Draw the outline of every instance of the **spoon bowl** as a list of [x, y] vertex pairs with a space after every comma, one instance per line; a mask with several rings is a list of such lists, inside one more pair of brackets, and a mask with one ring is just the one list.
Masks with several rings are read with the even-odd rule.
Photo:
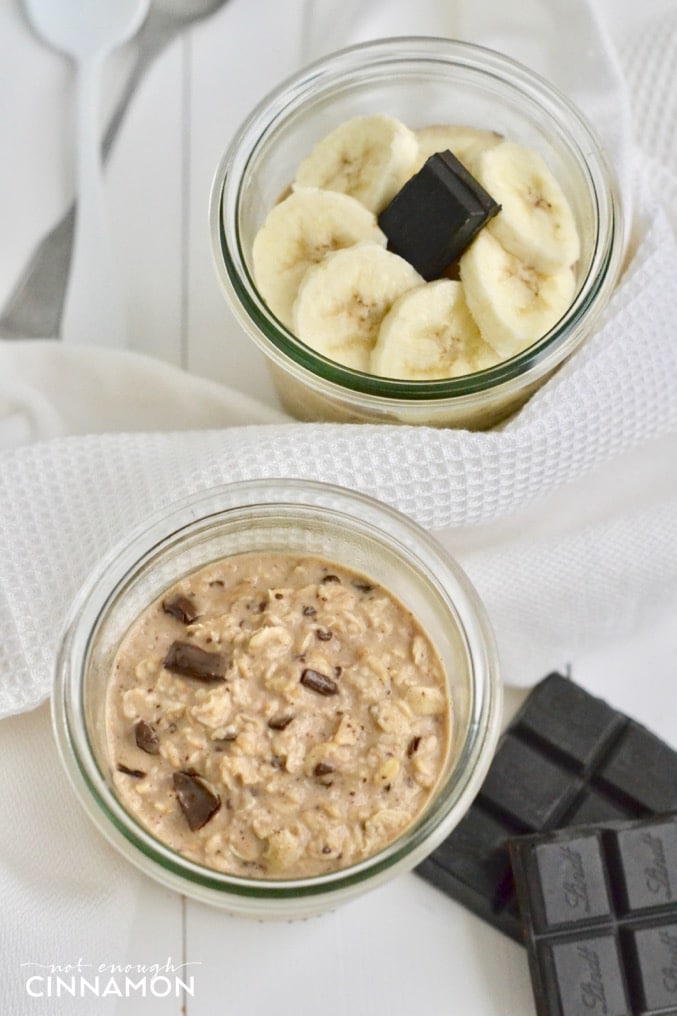
[[135, 34], [140, 27], [148, 12], [150, 0], [72, 0], [59, 0], [58, 4], [52, 0], [24, 0], [27, 14], [34, 30], [49, 45], [78, 61], [98, 55], [104, 56]]

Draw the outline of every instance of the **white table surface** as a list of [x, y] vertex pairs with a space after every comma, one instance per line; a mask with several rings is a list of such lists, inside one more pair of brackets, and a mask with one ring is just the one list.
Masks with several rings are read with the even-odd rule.
[[[307, 16], [323, 4], [294, 0], [230, 0], [221, 13], [184, 36], [162, 56], [143, 83], [121, 132], [106, 177], [108, 208], [128, 303], [132, 347], [272, 402], [274, 398], [257, 353], [234, 324], [216, 284], [208, 247], [207, 202], [212, 173], [230, 134], [254, 102], [309, 54], [297, 40], [309, 40]], [[327, 1016], [425, 1013], [429, 1016], [530, 1016], [534, 1012], [525, 951], [412, 874], [324, 917], [294, 924], [263, 924], [232, 918], [145, 882], [137, 904], [127, 955], [105, 958], [123, 964], [164, 960], [196, 964], [194, 998], [121, 1000], [120, 1014], [195, 1016], [322, 1013]], [[3, 227], [0, 237], [0, 305], [37, 239], [62, 211], [72, 194], [73, 155], [72, 124], [73, 76], [69, 63], [37, 42], [23, 21], [18, 0], [0, 0], [0, 187]], [[553, 670], [572, 661], [574, 678], [602, 690], [606, 698], [669, 739], [675, 739], [677, 632], [668, 614], [623, 644], [573, 661], [552, 659]], [[106, 95], [110, 105], [128, 65], [128, 52], [122, 52], [109, 67]], [[507, 715], [516, 707], [524, 693], [507, 690]], [[36, 1000], [35, 1013], [49, 1011]], [[599, 6], [612, 12], [612, 0]]]

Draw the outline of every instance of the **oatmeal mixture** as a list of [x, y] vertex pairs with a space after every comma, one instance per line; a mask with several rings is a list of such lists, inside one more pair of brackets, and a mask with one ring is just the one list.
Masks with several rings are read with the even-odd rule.
[[121, 643], [114, 664], [107, 702], [107, 730], [116, 791], [125, 807], [157, 838], [192, 860], [217, 870], [248, 877], [295, 878], [310, 876], [349, 866], [379, 851], [410, 825], [429, 799], [446, 761], [450, 736], [450, 708], [442, 665], [430, 642], [413, 616], [388, 591], [361, 575], [321, 559], [281, 553], [238, 555], [215, 562], [183, 578], [139, 617]]

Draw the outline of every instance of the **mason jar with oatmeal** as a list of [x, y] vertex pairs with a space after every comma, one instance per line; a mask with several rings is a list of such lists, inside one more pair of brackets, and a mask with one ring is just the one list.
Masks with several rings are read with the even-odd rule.
[[99, 566], [73, 606], [59, 656], [53, 707], [58, 746], [77, 794], [97, 827], [130, 861], [167, 886], [235, 913], [258, 917], [301, 917], [324, 911], [416, 865], [448, 835], [472, 801], [486, 773], [498, 735], [501, 697], [496, 649], [484, 608], [461, 569], [430, 536], [407, 518], [366, 496], [323, 483], [272, 480], [224, 486], [170, 507], [136, 531]]

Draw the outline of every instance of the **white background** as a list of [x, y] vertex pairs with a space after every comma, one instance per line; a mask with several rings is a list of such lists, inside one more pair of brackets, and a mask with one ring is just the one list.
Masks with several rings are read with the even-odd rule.
[[[126, 120], [107, 172], [107, 198], [115, 247], [128, 302], [132, 347], [273, 403], [273, 395], [257, 354], [235, 326], [216, 285], [208, 247], [207, 203], [212, 174], [231, 133], [256, 100], [306, 59], [349, 41], [349, 14], [361, 6], [297, 0], [230, 0], [220, 14], [189, 33], [165, 53], [149, 73]], [[530, 1016], [534, 1012], [525, 952], [412, 874], [332, 914], [299, 924], [262, 924], [231, 918], [144, 882], [138, 899], [127, 954], [92, 958], [116, 963], [195, 962], [196, 997], [182, 1000], [132, 1000], [120, 1003], [119, 1013], [256, 1016], [263, 1013], [384, 1014], [461, 1014], [465, 1016]], [[0, 0], [0, 190], [3, 222], [0, 238], [0, 304], [35, 244], [69, 201], [73, 189], [72, 68], [65, 59], [47, 50], [28, 31], [16, 0]], [[572, 663], [574, 676], [669, 739], [675, 736], [677, 637], [672, 617], [657, 616], [654, 624], [623, 643], [573, 661], [552, 659], [553, 669]], [[659, 2], [621, 13], [612, 0], [599, 5], [614, 32], [668, 4]], [[110, 65], [105, 95], [110, 106], [128, 66], [129, 52], [122, 52]], [[34, 716], [11, 721], [28, 734], [46, 722], [44, 706]], [[516, 707], [523, 693], [508, 691], [508, 713]], [[30, 1012], [49, 1013], [49, 1001], [36, 1001]], [[316, 24], [334, 25], [334, 32], [313, 31]], [[0, 956], [0, 984], [9, 973]]]

